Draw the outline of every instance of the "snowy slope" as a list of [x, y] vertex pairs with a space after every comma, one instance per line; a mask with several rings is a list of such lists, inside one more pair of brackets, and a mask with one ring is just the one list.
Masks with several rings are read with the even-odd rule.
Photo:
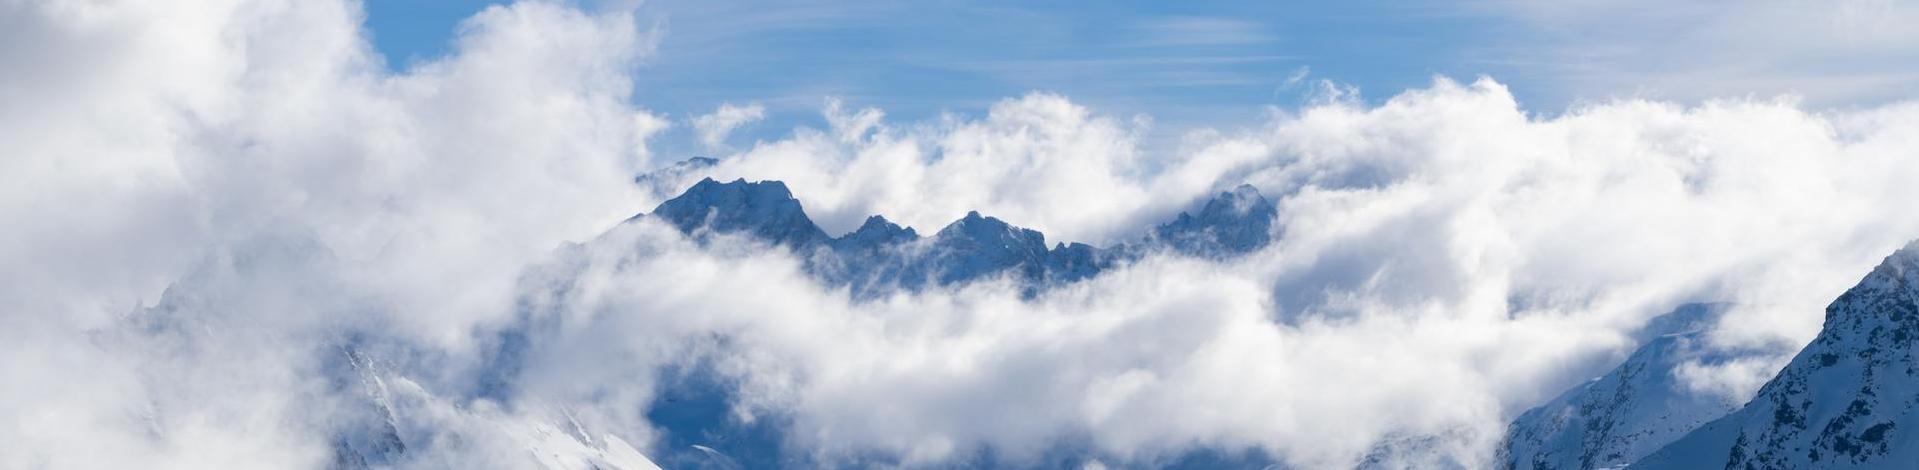
[[1892, 255], [1828, 307], [1822, 332], [1744, 407], [1693, 432], [1633, 465], [1633, 469], [1745, 468], [1912, 468], [1919, 464], [1919, 385], [1919, 361], [1915, 360], [1914, 342], [1919, 339], [1919, 245], [1919, 241]]
[[[1712, 363], [1739, 359], [1742, 352], [1707, 349], [1704, 334], [1725, 308], [1717, 304], [1689, 304], [1649, 322], [1640, 347], [1618, 366], [1602, 376], [1575, 387], [1546, 404], [1525, 412], [1512, 423], [1498, 459], [1502, 469], [1585, 469], [1622, 467], [1673, 441], [1701, 425], [1735, 410], [1741, 403], [1719, 394], [1690, 389], [1674, 375], [1682, 365], [1695, 362]], [[1756, 351], [1744, 354], [1764, 354]]]
[[[399, 363], [420, 358], [415, 349], [372, 330], [343, 326], [314, 338], [269, 334], [254, 326], [255, 313], [287, 308], [278, 299], [315, 298], [344, 290], [324, 274], [337, 258], [310, 238], [293, 233], [245, 239], [236, 250], [213, 255], [168, 288], [154, 305], [131, 313], [124, 323], [99, 331], [94, 337], [100, 347], [112, 350], [147, 352], [141, 368], [150, 372], [142, 386], [163, 397], [220, 397], [234, 383], [218, 380], [230, 376], [257, 378], [263, 363], [275, 373], [289, 363], [302, 384], [289, 390], [303, 415], [289, 418], [288, 425], [308, 434], [327, 451], [317, 465], [344, 470], [395, 468], [495, 468], [569, 470], [652, 470], [660, 468], [617, 435], [594, 431], [563, 413], [506, 413], [490, 405], [477, 407], [460, 384], [416, 382]], [[195, 419], [193, 409], [154, 406], [142, 417], [157, 422]], [[316, 311], [343, 317], [360, 303], [317, 303]], [[193, 439], [192, 433], [171, 434], [155, 426], [154, 439]], [[261, 351], [273, 351], [281, 361], [257, 361]]]

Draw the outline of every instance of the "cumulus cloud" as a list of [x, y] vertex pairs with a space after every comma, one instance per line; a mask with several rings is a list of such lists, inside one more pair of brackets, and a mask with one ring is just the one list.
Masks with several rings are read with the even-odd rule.
[[[1088, 450], [1087, 467], [1154, 461], [1197, 448], [1260, 449], [1303, 468], [1345, 467], [1383, 446], [1482, 467], [1507, 418], [1597, 370], [1647, 318], [1688, 300], [1736, 302], [1713, 341], [1788, 354], [1817, 332], [1822, 306], [1919, 229], [1905, 204], [1919, 198], [1919, 104], [1815, 112], [1792, 100], [1727, 99], [1690, 106], [1640, 99], [1591, 104], [1548, 119], [1524, 110], [1499, 82], [1439, 80], [1376, 105], [1332, 98], [1234, 130], [1193, 132], [1168, 155], [1142, 151], [1143, 120], [1113, 118], [1054, 94], [1035, 93], [998, 102], [984, 115], [891, 123], [881, 110], [825, 106], [828, 125], [720, 156], [717, 177], [784, 180], [828, 231], [844, 231], [876, 212], [929, 232], [973, 209], [1071, 241], [1119, 242], [1220, 189], [1250, 182], [1279, 202], [1283, 239], [1233, 262], [1158, 256], [1028, 299], [1006, 280], [859, 301], [808, 278], [794, 254], [740, 238], [697, 244], [654, 222], [619, 223], [659, 199], [632, 185], [633, 173], [658, 165], [645, 142], [668, 122], [629, 103], [633, 66], [654, 40], [629, 13], [532, 2], [489, 8], [466, 22], [452, 56], [393, 74], [374, 65], [351, 2], [256, 2], [172, 5], [1, 3], [7, 47], [0, 92], [24, 106], [0, 107], [0, 139], [13, 144], [0, 164], [0, 273], [0, 372], [13, 386], [0, 394], [0, 439], [26, 451], [0, 454], [0, 468], [320, 466], [334, 458], [340, 435], [387, 429], [409, 448], [406, 463], [425, 467], [645, 465], [662, 436], [645, 417], [666, 369], [706, 362], [738, 389], [735, 417], [781, 421], [797, 453], [826, 463], [881, 454], [908, 465], [940, 465], [990, 450], [1010, 460], [1038, 458], [1066, 443]], [[1758, 362], [1686, 369], [1689, 386], [1745, 395], [1776, 365]], [[692, 124], [714, 142], [761, 111], [727, 105]], [[523, 364], [503, 378], [488, 370], [509, 330]]]
[[[504, 313], [523, 264], [550, 252], [561, 240], [589, 238], [630, 212], [637, 199], [628, 175], [646, 165], [635, 120], [647, 114], [628, 103], [631, 64], [649, 45], [629, 14], [618, 12], [588, 14], [557, 4], [534, 2], [487, 9], [464, 23], [455, 56], [399, 74], [381, 72], [359, 29], [357, 2], [208, 2], [170, 3], [0, 2], [10, 46], [0, 58], [10, 70], [37, 71], [0, 78], [12, 104], [0, 112], [0, 137], [11, 143], [0, 165], [0, 218], [10, 228], [0, 251], [8, 284], [0, 288], [8, 382], [0, 412], [11, 424], [0, 431], [19, 450], [0, 457], [0, 466], [204, 468], [239, 464], [307, 468], [324, 456], [323, 417], [299, 409], [314, 392], [310, 366], [330, 332], [370, 326], [459, 354], [473, 324]], [[247, 276], [197, 288], [210, 298], [187, 315], [206, 335], [156, 328], [152, 338], [110, 342], [99, 335], [118, 328], [191, 271], [245, 263], [266, 264]], [[263, 250], [325, 251], [336, 261], [309, 269]]]
[[724, 148], [726, 138], [733, 131], [742, 126], [762, 120], [765, 116], [765, 107], [758, 103], [752, 103], [745, 106], [739, 106], [724, 102], [714, 112], [694, 118], [691, 123], [697, 131], [701, 143], [711, 150], [716, 150]]
[[1072, 240], [1103, 241], [1138, 227], [1141, 207], [1165, 212], [1191, 201], [1155, 201], [1142, 182], [1146, 169], [1138, 148], [1138, 132], [1121, 121], [1099, 115], [1060, 96], [1038, 93], [996, 103], [983, 119], [952, 116], [932, 122], [898, 126], [882, 123], [884, 113], [873, 108], [849, 112], [833, 101], [826, 111], [831, 130], [800, 129], [789, 139], [763, 143], [722, 161], [714, 174], [723, 178], [780, 179], [806, 198], [807, 210], [831, 232], [850, 231], [869, 214], [880, 214], [923, 229], [936, 229], [973, 209], [1046, 232], [1049, 236]]
[[[1726, 100], [1690, 107], [1655, 101], [1622, 101], [1584, 107], [1551, 119], [1531, 116], [1495, 81], [1439, 82], [1375, 106], [1339, 99], [1284, 113], [1250, 132], [1202, 135], [1177, 155], [1151, 160], [1139, 154], [1124, 127], [1057, 96], [1039, 94], [1003, 101], [986, 116], [901, 127], [855, 119], [829, 105], [829, 122], [860, 124], [797, 134], [726, 157], [715, 171], [725, 178], [786, 179], [813, 214], [845, 228], [857, 214], [878, 213], [930, 230], [952, 219], [941, 205], [969, 206], [1073, 240], [1115, 240], [1223, 184], [1252, 183], [1279, 197], [1285, 237], [1267, 251], [1228, 265], [1151, 261], [1027, 303], [986, 287], [857, 305], [809, 290], [767, 295], [797, 298], [746, 307], [724, 336], [774, 338], [738, 341], [744, 379], [765, 393], [759, 406], [795, 415], [800, 439], [846, 454], [873, 446], [922, 459], [950, 458], [982, 444], [1015, 456], [1061, 439], [1085, 439], [1122, 458], [1149, 458], [1193, 444], [1264, 448], [1307, 467], [1344, 467], [1385, 441], [1414, 442], [1455, 462], [1483, 462], [1505, 418], [1594, 372], [1581, 366], [1619, 352], [1632, 328], [1684, 301], [1713, 300], [1739, 304], [1714, 337], [1725, 346], [1791, 353], [1818, 329], [1821, 307], [1919, 228], [1896, 209], [1919, 166], [1896, 150], [1916, 137], [1900, 127], [1916, 109], [1908, 103], [1860, 113], [1810, 113], [1791, 100]], [[1774, 360], [1687, 369], [1690, 384], [1746, 396], [1777, 367]], [[606, 281], [645, 283], [633, 292], [731, 291], [640, 275]], [[701, 275], [727, 287], [764, 278], [745, 272]], [[808, 306], [759, 330], [760, 312]], [[629, 313], [645, 307], [594, 308]]]

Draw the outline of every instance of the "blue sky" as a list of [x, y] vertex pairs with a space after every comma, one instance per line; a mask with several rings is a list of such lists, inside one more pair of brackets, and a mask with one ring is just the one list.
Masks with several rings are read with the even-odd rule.
[[[796, 125], [820, 126], [819, 110], [827, 97], [841, 98], [850, 107], [880, 107], [895, 121], [922, 120], [947, 112], [978, 114], [997, 100], [1034, 91], [1058, 92], [1101, 113], [1124, 117], [1145, 114], [1154, 119], [1152, 140], [1163, 142], [1196, 127], [1230, 128], [1256, 122], [1271, 106], [1292, 107], [1313, 98], [1321, 80], [1358, 88], [1365, 100], [1376, 102], [1410, 88], [1426, 87], [1437, 74], [1467, 81], [1484, 74], [1505, 83], [1530, 113], [1553, 115], [1580, 103], [1630, 96], [1692, 101], [1718, 97], [1795, 95], [1819, 107], [1857, 107], [1909, 95], [1919, 87], [1919, 54], [1895, 20], [1910, 13], [1908, 6], [1881, 2], [1843, 2], [1830, 7], [1767, 1], [1737, 10], [1709, 3], [1674, 6], [1653, 2], [1578, 2], [1547, 6], [1504, 2], [1105, 2], [1090, 6], [1074, 2], [710, 2], [667, 0], [640, 4], [642, 26], [659, 28], [663, 38], [636, 76], [635, 101], [680, 123], [727, 103], [764, 105], [766, 120], [744, 126], [731, 139], [735, 147], [786, 134]], [[484, 0], [372, 0], [366, 6], [375, 45], [395, 68], [443, 55], [461, 19], [495, 2]], [[682, 124], [656, 143], [668, 154], [705, 153]]]

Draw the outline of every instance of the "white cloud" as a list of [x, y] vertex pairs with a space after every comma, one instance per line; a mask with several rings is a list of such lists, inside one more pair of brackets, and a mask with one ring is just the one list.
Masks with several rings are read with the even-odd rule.
[[666, 118], [651, 113], [641, 112], [634, 115], [634, 134], [636, 138], [633, 146], [643, 161], [649, 162], [653, 160], [653, 156], [648, 146], [649, 140], [658, 134], [671, 128], [673, 123]]
[[693, 119], [692, 124], [699, 134], [700, 142], [710, 150], [725, 149], [725, 140], [730, 133], [741, 126], [762, 120], [765, 116], [765, 107], [758, 103], [752, 103], [745, 106], [737, 106], [730, 103], [723, 103], [713, 112]]
[[[1919, 229], [1908, 211], [1919, 177], [1919, 104], [1856, 111], [1809, 111], [1794, 101], [1730, 99], [1690, 107], [1642, 99], [1592, 104], [1551, 119], [1529, 115], [1499, 83], [1439, 81], [1376, 106], [1333, 98], [1231, 131], [1196, 132], [1171, 155], [1140, 151], [1141, 120], [1117, 119], [1048, 93], [1005, 99], [985, 114], [897, 124], [878, 111], [826, 107], [831, 130], [803, 130], [723, 158], [721, 176], [787, 180], [814, 216], [839, 231], [876, 212], [930, 231], [975, 208], [1064, 240], [1119, 241], [1220, 188], [1250, 182], [1280, 201], [1284, 239], [1235, 263], [1158, 257], [1031, 300], [996, 282], [857, 303], [808, 279], [789, 254], [744, 242], [702, 248], [653, 223], [614, 225], [654, 201], [629, 184], [634, 171], [651, 165], [643, 143], [667, 124], [628, 103], [633, 64], [652, 40], [624, 11], [588, 13], [541, 1], [491, 8], [467, 22], [453, 56], [395, 75], [380, 71], [357, 30], [358, 8], [341, 2], [202, 3], [159, 8], [133, 4], [0, 3], [5, 33], [38, 47], [0, 49], [0, 64], [33, 73], [0, 75], [0, 89], [29, 106], [0, 108], [0, 140], [15, 145], [0, 163], [0, 274], [0, 367], [11, 387], [0, 398], [0, 440], [30, 451], [0, 454], [0, 468], [322, 466], [339, 416], [369, 398], [329, 386], [325, 369], [344, 342], [358, 345], [419, 466], [464, 468], [632, 459], [658, 436], [643, 417], [661, 367], [707, 358], [743, 384], [740, 412], [791, 417], [791, 440], [814, 458], [893, 453], [910, 463], [939, 463], [990, 446], [1008, 458], [1033, 457], [1063, 440], [1089, 445], [1102, 463], [1148, 461], [1197, 446], [1265, 449], [1305, 468], [1344, 467], [1380, 442], [1430, 439], [1438, 457], [1483, 465], [1506, 417], [1582, 378], [1644, 319], [1687, 299], [1738, 301], [1716, 341], [1789, 353], [1818, 329], [1820, 307]], [[522, 310], [536, 315], [528, 361], [505, 404], [472, 397], [487, 338]], [[1693, 386], [1749, 394], [1764, 365], [1687, 369]]]
[[[1043, 231], [1055, 240], [1104, 241], [1136, 228], [1142, 207], [1164, 212], [1183, 204], [1199, 190], [1193, 188], [1173, 201], [1151, 199], [1144, 184], [1136, 131], [1056, 95], [1033, 94], [996, 103], [984, 119], [949, 118], [916, 126], [896, 127], [877, 122], [882, 114], [872, 109], [848, 115], [829, 106], [829, 121], [838, 127], [827, 132], [803, 130], [790, 139], [764, 143], [725, 160], [715, 172], [722, 178], [779, 179], [787, 182], [807, 203], [806, 209], [831, 232], [850, 231], [869, 214], [880, 214], [924, 230], [934, 230], [974, 209]], [[1211, 177], [1199, 176], [1199, 185], [1212, 185]], [[1216, 154], [1205, 159], [1234, 158]]]
[[[830, 456], [882, 449], [918, 462], [952, 458], [984, 444], [1014, 458], [1033, 455], [1059, 439], [1084, 439], [1118, 459], [1148, 459], [1191, 446], [1262, 447], [1305, 467], [1345, 467], [1382, 440], [1423, 443], [1437, 458], [1482, 465], [1508, 416], [1582, 379], [1648, 317], [1691, 299], [1738, 301], [1716, 340], [1789, 354], [1818, 330], [1821, 308], [1884, 255], [1919, 233], [1919, 223], [1899, 213], [1919, 164], [1898, 151], [1918, 137], [1905, 126], [1919, 115], [1910, 103], [1859, 113], [1810, 113], [1791, 101], [1720, 100], [1696, 108], [1642, 100], [1592, 105], [1550, 120], [1529, 116], [1497, 82], [1439, 82], [1375, 106], [1339, 100], [1284, 114], [1252, 132], [1212, 135], [1165, 161], [1145, 162], [1117, 122], [1047, 94], [1007, 100], [985, 117], [865, 131], [805, 132], [728, 157], [718, 172], [730, 177], [786, 179], [812, 213], [842, 224], [873, 211], [932, 229], [954, 216], [916, 209], [967, 205], [1057, 233], [1138, 233], [1142, 222], [1225, 183], [1251, 182], [1280, 197], [1285, 239], [1238, 264], [1153, 260], [1026, 303], [1006, 286], [984, 286], [855, 305], [802, 279], [794, 261], [773, 253], [705, 254], [671, 236], [624, 234], [601, 253], [576, 305], [559, 309], [579, 317], [562, 358], [634, 357], [641, 352], [601, 350], [626, 338], [652, 352], [675, 338], [731, 337], [723, 356], [747, 383], [748, 401], [763, 412], [792, 413], [800, 441]], [[1747, 395], [1772, 371], [1754, 362], [1685, 371], [1697, 386]], [[603, 394], [605, 383], [574, 381], [577, 397]], [[627, 370], [669, 360], [654, 354]]]
[[[589, 238], [631, 211], [638, 201], [628, 175], [645, 166], [629, 98], [629, 70], [648, 42], [625, 12], [585, 13], [547, 2], [490, 8], [464, 23], [455, 56], [397, 76], [382, 73], [360, 34], [358, 4], [349, 2], [0, 3], [10, 37], [0, 59], [10, 69], [40, 71], [0, 77], [0, 89], [21, 98], [0, 111], [0, 138], [10, 143], [0, 171], [0, 219], [8, 228], [0, 260], [0, 304], [7, 313], [0, 334], [6, 358], [0, 366], [10, 383], [30, 384], [0, 393], [0, 436], [23, 450], [0, 454], [0, 468], [112, 468], [309, 467], [328, 458], [313, 380], [311, 362], [326, 353], [317, 345], [342, 328], [373, 327], [460, 355], [472, 325], [505, 314], [523, 264], [546, 255], [562, 240]], [[149, 338], [109, 340], [139, 305], [153, 305], [167, 286], [198, 265], [218, 267], [222, 258], [268, 265], [254, 275], [198, 288], [211, 296], [188, 319], [207, 335], [160, 329]], [[259, 252], [279, 245], [271, 240], [308, 240], [339, 262], [308, 270]]]

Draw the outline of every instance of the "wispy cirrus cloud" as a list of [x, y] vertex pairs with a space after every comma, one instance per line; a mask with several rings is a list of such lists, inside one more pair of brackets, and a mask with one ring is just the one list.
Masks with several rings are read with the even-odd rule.
[[1913, 96], [1919, 89], [1911, 85], [1919, 75], [1919, 53], [1909, 46], [1919, 41], [1919, 34], [1903, 26], [1919, 20], [1919, 7], [1903, 1], [1849, 0], [1834, 2], [1763, 1], [1740, 5], [1697, 4], [1677, 5], [1647, 2], [1567, 2], [1548, 4], [1524, 2], [1489, 2], [1472, 7], [1511, 19], [1522, 28], [1474, 54], [1495, 70], [1535, 76], [1561, 96], [1586, 99], [1634, 95], [1686, 100], [1738, 95], [1799, 95], [1816, 106], [1860, 106]]
[[1211, 46], [1264, 44], [1276, 42], [1278, 37], [1267, 30], [1268, 26], [1255, 21], [1220, 17], [1189, 16], [1152, 18], [1140, 21], [1130, 28], [1140, 37], [1126, 45], [1145, 47]]
[[708, 149], [715, 150], [724, 148], [726, 138], [736, 129], [764, 119], [766, 111], [764, 106], [755, 102], [744, 106], [739, 106], [728, 103], [724, 103], [711, 113], [693, 118], [690, 123], [699, 133], [700, 142]]

